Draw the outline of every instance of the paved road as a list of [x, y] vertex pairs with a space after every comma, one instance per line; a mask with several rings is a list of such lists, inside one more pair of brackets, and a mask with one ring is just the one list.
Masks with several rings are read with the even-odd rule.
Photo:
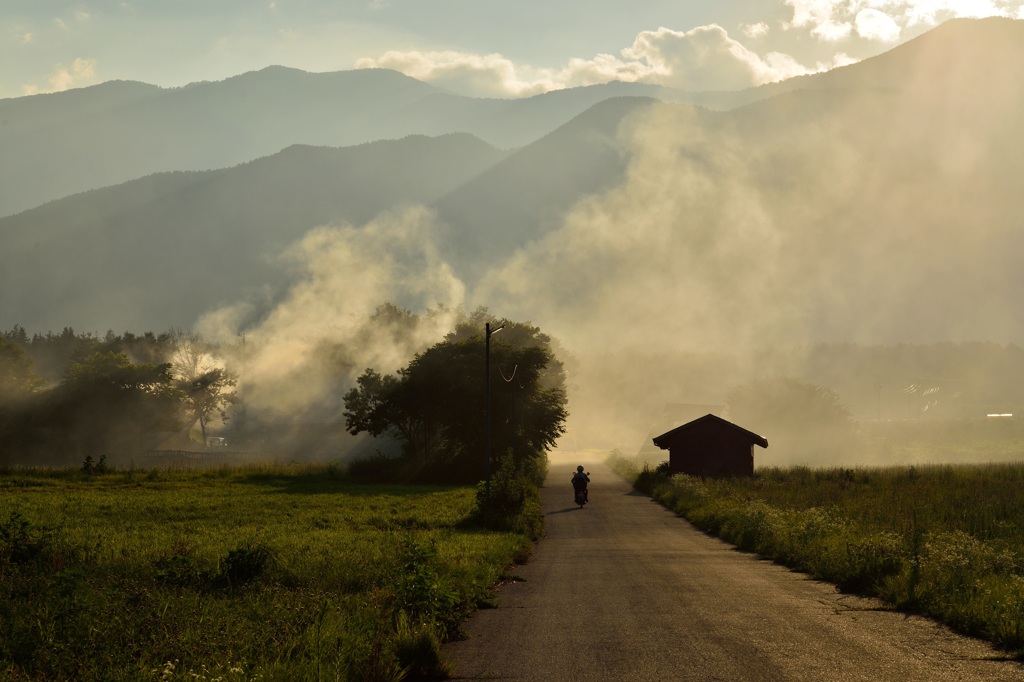
[[476, 613], [465, 628], [469, 638], [446, 646], [445, 651], [455, 665], [455, 679], [572, 681], [576, 680], [881, 681], [1024, 680], [1024, 666], [1006, 660], [982, 643], [955, 635], [925, 619], [880, 610], [877, 602], [839, 594], [834, 588], [743, 553], [701, 533], [648, 498], [637, 493], [599, 461], [587, 463], [592, 475], [591, 502], [583, 511], [572, 506], [569, 478], [575, 462], [554, 460], [542, 497], [547, 533], [530, 562], [513, 571], [524, 579], [500, 588], [497, 608]]

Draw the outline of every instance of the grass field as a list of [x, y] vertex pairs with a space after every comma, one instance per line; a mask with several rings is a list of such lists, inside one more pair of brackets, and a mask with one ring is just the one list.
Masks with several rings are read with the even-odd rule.
[[986, 638], [1019, 658], [1024, 657], [1024, 464], [948, 465], [845, 469], [773, 468], [758, 470], [753, 478], [709, 479], [668, 475], [636, 464], [634, 460], [613, 455], [612, 466], [639, 488], [703, 529], [747, 550], [840, 586], [842, 590], [878, 596], [897, 609], [929, 615], [966, 633]]
[[274, 466], [196, 471], [127, 471], [88, 476], [76, 471], [0, 470], [0, 678], [18, 680], [399, 680], [405, 673], [444, 674], [438, 643], [456, 635], [466, 613], [485, 604], [507, 566], [526, 557], [532, 542], [526, 535], [486, 530], [472, 525], [476, 489], [352, 484], [326, 466]]

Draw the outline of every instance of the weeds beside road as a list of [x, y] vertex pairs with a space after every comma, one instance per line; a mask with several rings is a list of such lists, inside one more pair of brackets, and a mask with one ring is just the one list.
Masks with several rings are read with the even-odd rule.
[[516, 520], [518, 532], [492, 530], [501, 523], [477, 521], [474, 488], [352, 484], [331, 466], [293, 465], [193, 471], [116, 471], [95, 475], [72, 471], [0, 470], [0, 678], [63, 680], [240, 680], [399, 679], [409, 672], [444, 674], [439, 643], [455, 635], [466, 614], [487, 603], [506, 566], [527, 557], [540, 521]]
[[635, 461], [614, 454], [609, 463], [637, 488], [689, 520], [698, 527], [746, 550], [839, 586], [846, 591], [880, 597], [895, 608], [931, 616], [965, 633], [985, 638], [1020, 658], [1024, 657], [1024, 465], [933, 466], [866, 469], [771, 469], [758, 471], [753, 478], [702, 479], [638, 467]]

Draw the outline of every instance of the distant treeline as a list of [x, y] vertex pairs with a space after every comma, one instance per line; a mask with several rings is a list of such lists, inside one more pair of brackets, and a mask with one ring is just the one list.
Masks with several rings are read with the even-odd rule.
[[11, 330], [0, 333], [4, 341], [15, 344], [24, 350], [32, 361], [33, 370], [49, 384], [58, 383], [66, 370], [72, 363], [81, 361], [96, 353], [116, 353], [123, 354], [140, 363], [162, 363], [172, 355], [176, 347], [176, 332], [170, 331], [159, 333], [148, 332], [138, 335], [127, 331], [119, 335], [110, 330], [101, 337], [93, 333], [76, 333], [72, 327], [66, 327], [57, 334], [51, 331], [44, 334], [36, 333], [30, 336], [22, 326], [16, 324]]
[[[98, 334], [65, 328], [59, 332], [29, 334], [22, 326], [0, 332], [0, 464], [80, 465], [86, 458], [157, 449], [203, 449], [210, 435], [227, 436], [233, 448], [268, 452], [284, 446], [286, 426], [247, 411], [234, 386], [244, 362], [244, 338], [232, 346], [215, 346], [190, 333], [180, 331]], [[695, 354], [678, 360], [690, 370], [670, 373], [699, 393], [701, 382], [722, 381], [733, 387], [764, 377], [790, 377], [830, 390], [856, 421], [983, 417], [990, 413], [1024, 415], [1024, 349], [1014, 344], [966, 342], [954, 343], [870, 345], [847, 343], [765, 350], [752, 362], [762, 376], [740, 376], [733, 370], [712, 371], [717, 361]], [[287, 444], [289, 457], [301, 452], [314, 457], [311, 441], [336, 443], [348, 437], [345, 411], [351, 412], [356, 404], [342, 405], [339, 397], [353, 386], [363, 364], [339, 347], [338, 351], [319, 352], [331, 362], [314, 370], [333, 376], [335, 402], [314, 419], [304, 414], [294, 414]], [[385, 303], [367, 323], [390, 334], [415, 327], [416, 315]], [[484, 310], [465, 318], [469, 331], [483, 326]], [[496, 389], [495, 409], [503, 409], [507, 391]], [[426, 349], [406, 345], [401, 352], [410, 358]], [[362, 430], [384, 434], [391, 428], [373, 427]], [[505, 427], [495, 430], [496, 438], [505, 438]], [[406, 445], [420, 442], [416, 438], [404, 438]], [[501, 415], [494, 423], [506, 423], [509, 417]], [[494, 448], [501, 454], [512, 442]], [[425, 424], [442, 424], [433, 416]], [[510, 338], [508, 330], [495, 339]]]
[[991, 412], [1024, 415], [1024, 350], [1018, 345], [976, 342], [884, 345], [840, 344], [822, 344], [811, 347], [799, 362], [803, 366], [802, 375], [837, 392], [857, 419], [905, 419], [935, 417], [982, 417]]
[[[77, 333], [69, 326], [60, 332], [29, 335], [21, 325], [0, 333], [0, 465], [83, 466], [87, 460], [125, 467], [153, 460], [152, 451], [243, 451], [253, 456], [295, 459], [344, 459], [388, 452], [376, 460], [376, 476], [403, 480], [476, 481], [484, 476], [485, 452], [492, 451], [495, 464], [508, 454], [520, 465], [544, 456], [563, 432], [566, 415], [565, 374], [548, 337], [533, 325], [492, 317], [484, 307], [469, 314], [450, 310], [454, 328], [438, 340], [441, 324], [416, 333], [438, 310], [421, 316], [385, 302], [349, 335], [321, 339], [298, 350], [278, 351], [272, 339], [239, 339], [227, 344], [210, 343], [191, 332], [177, 330], [161, 333]], [[489, 345], [495, 396], [491, 402], [493, 431], [488, 440], [483, 417], [484, 328], [488, 322], [505, 331]], [[251, 368], [262, 357], [272, 356], [279, 367], [287, 354], [289, 364], [287, 372], [260, 372]], [[366, 349], [391, 357], [384, 372], [372, 367], [376, 359]]]
[[[137, 452], [170, 446], [204, 448], [210, 420], [226, 419], [226, 408], [234, 402], [234, 377], [226, 370], [209, 363], [200, 339], [191, 333], [178, 332], [114, 335], [111, 331], [103, 338], [65, 328], [62, 333], [30, 336], [18, 326], [0, 336], [0, 465], [22, 464], [68, 466], [120, 452]], [[189, 436], [198, 427], [199, 441]]]

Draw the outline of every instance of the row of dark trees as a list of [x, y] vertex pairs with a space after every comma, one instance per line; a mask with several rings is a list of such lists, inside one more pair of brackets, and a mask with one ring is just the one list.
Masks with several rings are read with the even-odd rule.
[[[188, 443], [186, 436], [197, 423], [205, 443], [205, 426], [211, 419], [227, 417], [225, 410], [234, 400], [235, 377], [224, 369], [202, 361], [205, 355], [198, 337], [182, 332], [116, 336], [109, 334], [103, 339], [66, 329], [60, 334], [37, 335], [29, 339], [20, 326], [0, 336], [0, 464], [72, 465], [90, 457], [97, 458], [113, 452], [146, 451], [177, 435], [179, 443]], [[42, 359], [45, 375], [37, 371], [36, 356]], [[158, 360], [140, 363], [128, 354]], [[63, 361], [59, 375], [54, 368]]]
[[[255, 419], [236, 398], [236, 375], [209, 361], [218, 352], [193, 334], [181, 332], [114, 335], [77, 334], [72, 330], [29, 337], [23, 328], [17, 327], [0, 335], [0, 463], [76, 466], [89, 457], [167, 447], [168, 434], [194, 434], [201, 445], [206, 443], [210, 420], [227, 420], [232, 405], [251, 431]], [[333, 364], [327, 360], [349, 357], [341, 347], [319, 358], [323, 370], [336, 375], [344, 393], [344, 428], [352, 435], [365, 433], [400, 444], [400, 455], [389, 463], [397, 477], [444, 482], [470, 482], [483, 478], [490, 452], [496, 460], [510, 458], [516, 468], [536, 465], [564, 431], [567, 414], [564, 367], [555, 355], [552, 340], [533, 325], [509, 320], [493, 321], [485, 308], [462, 316], [455, 329], [433, 346], [414, 353], [396, 340], [413, 357], [407, 366], [392, 375], [367, 368], [352, 387], [350, 363]], [[415, 326], [417, 315], [385, 303], [369, 321], [371, 326], [401, 334]], [[490, 320], [503, 329], [491, 342], [491, 441], [487, 440], [484, 324]], [[271, 430], [270, 422], [256, 428], [262, 434]]]

